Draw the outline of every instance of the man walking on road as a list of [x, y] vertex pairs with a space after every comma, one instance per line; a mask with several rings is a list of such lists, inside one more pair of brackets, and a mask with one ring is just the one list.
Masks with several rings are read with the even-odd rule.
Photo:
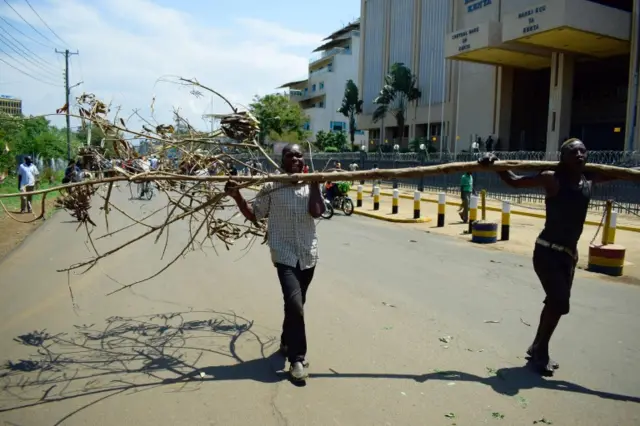
[[[519, 176], [509, 171], [498, 172], [503, 181], [514, 188], [526, 188], [541, 187], [546, 191], [546, 218], [544, 227], [536, 241], [533, 257], [533, 265], [546, 295], [538, 329], [533, 342], [527, 351], [530, 360], [537, 371], [544, 375], [549, 375], [560, 366], [550, 358], [549, 351], [550, 340], [562, 316], [569, 313], [571, 290], [578, 258], [577, 245], [583, 230], [594, 183], [611, 180], [604, 176], [595, 176], [589, 181], [583, 174], [587, 151], [584, 144], [580, 140], [573, 138], [566, 141], [560, 148], [561, 157], [558, 166], [553, 170], [544, 171], [536, 175], [528, 176]], [[487, 165], [497, 160], [494, 154], [487, 154], [478, 161]]]
[[471, 194], [473, 190], [473, 178], [471, 172], [467, 172], [462, 175], [461, 180], [461, 207], [458, 212], [463, 222], [466, 223], [468, 220], [469, 207]]
[[[285, 313], [281, 338], [280, 350], [290, 363], [290, 374], [292, 379], [297, 381], [306, 379], [308, 365], [306, 361], [307, 343], [304, 316], [304, 306], [308, 289], [313, 277], [318, 258], [317, 239], [315, 219], [321, 216], [325, 208], [319, 183], [304, 184], [300, 183], [266, 183], [258, 193], [252, 205], [245, 200], [233, 181], [229, 181], [224, 190], [234, 199], [245, 218], [254, 222], [268, 217], [268, 244], [270, 248], [272, 260], [277, 271], [283, 295]], [[301, 173], [304, 167], [304, 159], [299, 145], [287, 145], [282, 152], [282, 167], [287, 174]]]
[[[32, 192], [35, 188], [37, 177], [39, 176], [39, 172], [36, 166], [32, 162], [31, 157], [27, 156], [24, 159], [24, 163], [19, 166], [18, 171], [18, 176], [19, 192]], [[32, 199], [31, 195], [21, 196], [21, 213], [32, 212], [32, 207], [31, 203]]]

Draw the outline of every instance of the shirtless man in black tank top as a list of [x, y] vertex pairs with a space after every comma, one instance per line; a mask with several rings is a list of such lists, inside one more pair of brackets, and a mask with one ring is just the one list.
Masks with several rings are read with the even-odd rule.
[[[519, 176], [510, 171], [498, 173], [504, 182], [515, 188], [526, 188], [541, 187], [545, 189], [546, 218], [544, 228], [536, 241], [533, 257], [534, 270], [538, 276], [546, 294], [537, 332], [533, 342], [527, 351], [529, 361], [541, 374], [549, 375], [560, 366], [549, 357], [549, 343], [561, 317], [569, 312], [570, 306], [569, 302], [576, 264], [578, 259], [577, 244], [582, 233], [594, 182], [602, 182], [610, 179], [600, 175], [590, 180], [585, 177], [583, 172], [587, 153], [586, 147], [580, 140], [573, 138], [564, 142], [560, 149], [561, 159], [555, 170], [544, 171], [536, 175], [528, 176]], [[498, 159], [494, 154], [487, 154], [478, 161], [487, 166]]]

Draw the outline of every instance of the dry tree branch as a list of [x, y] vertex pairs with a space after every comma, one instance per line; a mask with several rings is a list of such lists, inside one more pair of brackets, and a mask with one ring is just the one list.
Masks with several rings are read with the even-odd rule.
[[[268, 182], [295, 183], [316, 183], [328, 181], [403, 178], [475, 171], [497, 172], [506, 170], [535, 171], [556, 168], [557, 162], [539, 162], [499, 161], [487, 167], [474, 162], [387, 170], [371, 170], [351, 172], [324, 172], [305, 174], [265, 174], [257, 165], [256, 160], [266, 161], [276, 168], [280, 168], [257, 141], [261, 123], [249, 112], [238, 108], [218, 92], [192, 79], [176, 77], [177, 84], [192, 86], [193, 96], [202, 97], [201, 89], [220, 97], [231, 109], [231, 113], [221, 116], [220, 129], [212, 132], [201, 132], [194, 128], [178, 109], [174, 109], [175, 126], [144, 119], [137, 110], [126, 120], [117, 113], [110, 119], [110, 106], [88, 93], [77, 98], [77, 110], [71, 115], [100, 128], [116, 156], [110, 165], [103, 148], [85, 147], [80, 153], [88, 169], [99, 172], [98, 178], [25, 193], [0, 194], [0, 204], [6, 212], [2, 199], [30, 195], [43, 195], [43, 208], [40, 217], [44, 217], [45, 195], [55, 191], [61, 191], [55, 204], [71, 214], [88, 235], [92, 257], [63, 269], [58, 272], [89, 271], [102, 260], [144, 240], [158, 244], [163, 236], [161, 260], [167, 255], [170, 244], [177, 240], [173, 225], [183, 221], [188, 234], [168, 261], [152, 275], [118, 287], [111, 294], [157, 277], [190, 252], [210, 247], [217, 253], [217, 244], [222, 244], [228, 250], [237, 240], [251, 238], [244, 250], [250, 249], [259, 236], [265, 237], [266, 222], [239, 224], [236, 214], [221, 213], [230, 207], [223, 185], [232, 178], [243, 188]], [[163, 201], [156, 201], [151, 212], [140, 217], [128, 211], [127, 206], [135, 205], [132, 184], [138, 184], [139, 196], [148, 195], [150, 187], [163, 195]], [[640, 182], [640, 170], [590, 164], [586, 166], [587, 171]], [[131, 139], [144, 139], [158, 162], [158, 170], [150, 171], [147, 163], [131, 144]], [[92, 233], [97, 226], [90, 213], [104, 210], [106, 232], [94, 239]], [[120, 182], [128, 183], [131, 199], [122, 201], [112, 189]], [[229, 176], [232, 163], [251, 171], [252, 176]], [[128, 126], [129, 119], [135, 115], [142, 119], [141, 129], [133, 129]], [[117, 234], [127, 236], [124, 241], [106, 238]], [[101, 205], [92, 209], [92, 200], [97, 195]], [[121, 218], [117, 229], [112, 229], [115, 217]]]

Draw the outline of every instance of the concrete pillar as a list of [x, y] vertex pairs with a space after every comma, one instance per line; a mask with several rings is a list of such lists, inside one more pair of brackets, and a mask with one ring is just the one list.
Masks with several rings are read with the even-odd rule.
[[510, 67], [501, 66], [497, 68], [498, 75], [496, 87], [496, 107], [494, 121], [494, 139], [499, 139], [501, 149], [510, 150], [510, 135], [513, 88], [514, 69]]
[[571, 112], [573, 89], [574, 61], [572, 57], [563, 53], [554, 52], [552, 55], [551, 72], [547, 138], [546, 153], [554, 153], [558, 151], [560, 142], [563, 138], [570, 137], [569, 133], [571, 124]]
[[626, 123], [625, 132], [625, 150], [640, 150], [640, 108], [638, 105], [640, 102], [640, 56], [640, 0], [634, 0], [634, 4], [632, 14], [631, 30], [630, 61], [628, 87]]

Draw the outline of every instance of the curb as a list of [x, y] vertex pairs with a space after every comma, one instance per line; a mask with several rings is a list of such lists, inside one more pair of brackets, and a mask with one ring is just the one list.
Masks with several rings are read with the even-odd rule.
[[[527, 212], [518, 210], [511, 210], [511, 214], [542, 219], [546, 219], [546, 215], [538, 213]], [[627, 225], [622, 225], [618, 224], [616, 227], [617, 230], [622, 230], [632, 232], [640, 233], [640, 227], [636, 227]], [[585, 220], [585, 225], [600, 226], [600, 221]], [[488, 206], [487, 205], [486, 210], [496, 212], [500, 212], [503, 211], [499, 208]], [[461, 203], [457, 202], [447, 201], [445, 205], [454, 206], [461, 206]], [[437, 204], [437, 200], [421, 198], [421, 202], [427, 202]], [[398, 197], [405, 199], [413, 200], [413, 196], [402, 194]], [[381, 196], [393, 197], [392, 193], [380, 191]]]
[[395, 223], [402, 223], [406, 224], [417, 223], [426, 223], [431, 222], [432, 219], [428, 217], [422, 217], [417, 219], [409, 218], [399, 218], [386, 216], [369, 212], [357, 210], [354, 209], [353, 215], [354, 214], [374, 219]]

